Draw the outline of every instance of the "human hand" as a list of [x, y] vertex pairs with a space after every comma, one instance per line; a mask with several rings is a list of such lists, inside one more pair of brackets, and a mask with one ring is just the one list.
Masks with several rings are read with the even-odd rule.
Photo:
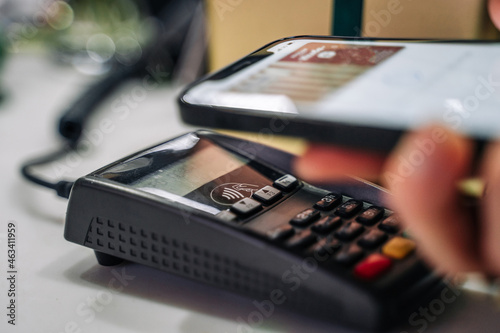
[[311, 145], [303, 156], [295, 162], [296, 173], [306, 180], [313, 181], [337, 180], [347, 173], [366, 178], [372, 178], [378, 174], [383, 185], [393, 194], [387, 198], [389, 206], [397, 212], [414, 237], [419, 242], [423, 257], [441, 271], [447, 273], [478, 271], [500, 276], [500, 203], [500, 158], [500, 142], [492, 145], [482, 161], [482, 176], [489, 184], [482, 202], [482, 209], [480, 221], [476, 221], [461, 203], [461, 197], [457, 187], [458, 182], [470, 174], [473, 146], [468, 140], [449, 130], [436, 126], [431, 126], [407, 135], [389, 157], [373, 154], [368, 154], [321, 145]]

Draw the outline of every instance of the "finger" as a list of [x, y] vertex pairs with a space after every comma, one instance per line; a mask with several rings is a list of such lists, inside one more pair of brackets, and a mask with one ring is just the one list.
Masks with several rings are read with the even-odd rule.
[[467, 175], [471, 149], [470, 143], [448, 130], [433, 126], [421, 130], [410, 135], [404, 139], [388, 161], [383, 177], [387, 186], [393, 195], [389, 200], [392, 207], [400, 216], [412, 235], [419, 243], [420, 250], [424, 257], [440, 270], [447, 272], [471, 271], [481, 270], [474, 254], [477, 253], [474, 236], [474, 228], [465, 211], [461, 209], [456, 185], [458, 181]]
[[308, 181], [318, 181], [322, 182], [327, 181], [337, 180], [344, 177], [348, 174], [370, 179], [374, 179], [379, 175], [385, 160], [384, 156], [380, 154], [353, 150], [326, 145], [316, 144], [312, 144], [307, 149], [305, 153], [295, 161], [294, 170], [298, 176]]
[[500, 29], [500, 0], [489, 0], [488, 5], [488, 6], [490, 17], [495, 26]]
[[485, 158], [484, 167], [484, 178], [486, 181], [486, 191], [483, 200], [483, 212], [481, 228], [481, 252], [485, 262], [491, 273], [500, 277], [500, 143], [495, 143], [488, 151]]

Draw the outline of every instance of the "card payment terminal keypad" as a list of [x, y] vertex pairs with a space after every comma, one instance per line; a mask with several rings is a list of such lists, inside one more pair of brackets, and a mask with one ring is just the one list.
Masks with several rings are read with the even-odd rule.
[[[378, 279], [391, 269], [394, 264], [403, 260], [415, 250], [415, 242], [402, 234], [398, 217], [388, 210], [353, 198], [349, 198], [337, 193], [328, 193], [310, 207], [297, 212], [290, 220], [275, 228], [266, 232], [265, 237], [281, 246], [305, 254], [333, 254], [331, 262], [351, 271], [358, 279], [372, 281]], [[296, 178], [290, 175], [284, 175], [275, 181], [272, 186], [265, 186], [254, 193], [252, 197], [243, 199], [232, 205], [230, 210], [223, 211], [217, 216], [227, 221], [237, 220], [237, 218], [247, 218], [269, 205], [284, 197], [299, 184]]]

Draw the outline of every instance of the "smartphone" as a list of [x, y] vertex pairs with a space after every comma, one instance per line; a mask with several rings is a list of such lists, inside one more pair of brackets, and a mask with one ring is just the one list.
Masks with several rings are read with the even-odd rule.
[[500, 117], [498, 111], [500, 103], [500, 44], [496, 42], [385, 40], [308, 36], [284, 38], [269, 44], [215, 73], [211, 74], [192, 84], [178, 98], [182, 118], [186, 123], [201, 126], [297, 136], [316, 141], [333, 143], [351, 147], [387, 152], [393, 148], [401, 134], [428, 123], [440, 123], [482, 142], [495, 138], [500, 132]]
[[[206, 131], [198, 131], [183, 135], [124, 158], [77, 180], [71, 191], [67, 212], [64, 235], [67, 240], [93, 249], [100, 264], [113, 265], [125, 260], [147, 265], [191, 280], [251, 298], [259, 314], [268, 318], [270, 309], [284, 308], [309, 316], [368, 330], [384, 329], [406, 321], [420, 305], [427, 304], [443, 287], [443, 280], [423, 264], [417, 253], [418, 245], [403, 231], [398, 217], [380, 202], [380, 190], [360, 181], [323, 188], [313, 186], [290, 174], [291, 155], [266, 146]], [[255, 319], [252, 312], [244, 323], [251, 326]]]

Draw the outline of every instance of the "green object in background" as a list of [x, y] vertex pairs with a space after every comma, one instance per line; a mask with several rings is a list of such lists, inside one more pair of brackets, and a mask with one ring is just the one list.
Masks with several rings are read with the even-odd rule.
[[364, 0], [334, 0], [333, 24], [332, 31], [332, 35], [337, 36], [360, 37], [362, 30], [363, 1]]

